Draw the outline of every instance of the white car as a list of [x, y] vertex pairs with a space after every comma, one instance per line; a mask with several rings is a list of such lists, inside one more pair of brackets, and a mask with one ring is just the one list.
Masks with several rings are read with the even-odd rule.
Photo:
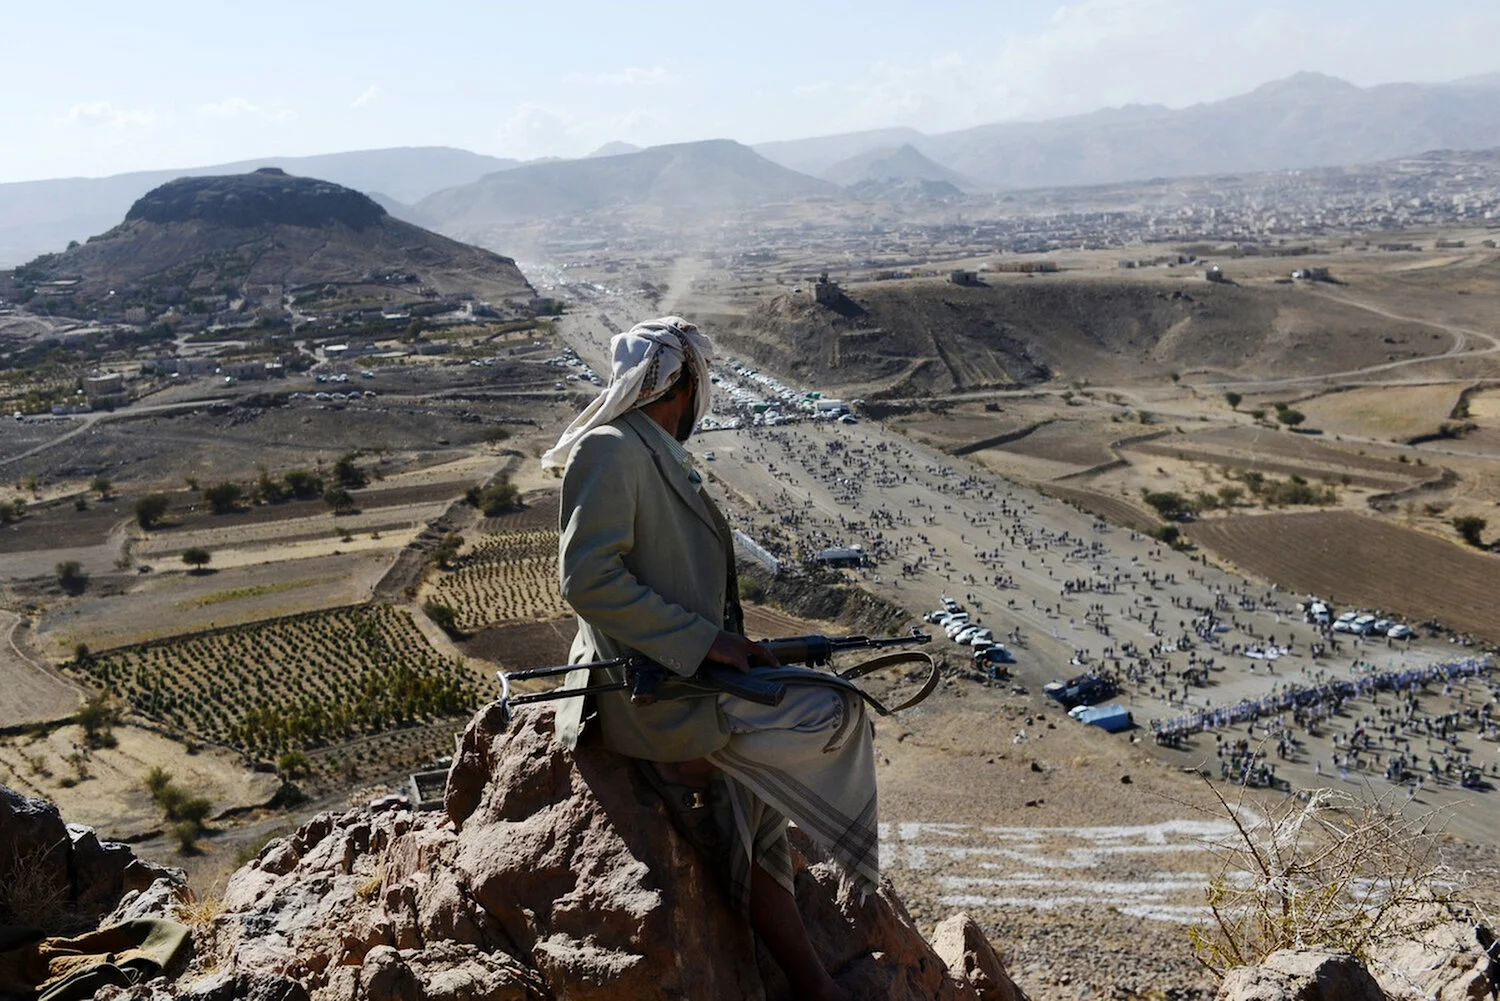
[[942, 599], [943, 606], [950, 612], [958, 613], [963, 610], [961, 605], [954, 599], [944, 596]]
[[953, 614], [945, 609], [937, 609], [926, 613], [923, 617], [924, 621], [928, 623], [937, 623], [942, 616]]
[[1395, 624], [1388, 630], [1386, 634], [1389, 638], [1403, 640], [1407, 640], [1414, 637], [1414, 631], [1409, 627], [1403, 624]]
[[1371, 633], [1374, 628], [1374, 624], [1376, 620], [1374, 615], [1365, 614], [1355, 618], [1351, 624], [1352, 631], [1359, 635], [1367, 635]]
[[1356, 619], [1360, 613], [1353, 611], [1347, 611], [1340, 614], [1335, 621], [1343, 623], [1350, 623]]
[[981, 628], [971, 635], [967, 641], [968, 645], [975, 647], [979, 647], [985, 645], [993, 644], [994, 640], [993, 631], [987, 628]]
[[973, 636], [980, 631], [980, 627], [976, 625], [970, 625], [956, 632], [952, 638], [954, 642], [960, 645], [968, 645]]
[[961, 620], [956, 617], [944, 626], [945, 633], [950, 639], [956, 636], [960, 632], [968, 628], [972, 625], [966, 616]]

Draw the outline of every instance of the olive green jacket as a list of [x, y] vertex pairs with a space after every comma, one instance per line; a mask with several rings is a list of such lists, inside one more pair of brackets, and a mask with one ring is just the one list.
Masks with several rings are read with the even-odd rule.
[[[562, 594], [578, 615], [578, 632], [568, 661], [574, 664], [640, 653], [680, 676], [694, 673], [725, 623], [727, 602], [733, 632], [740, 628], [730, 531], [722, 516], [685, 468], [675, 461], [647, 415], [634, 410], [579, 439], [565, 468], [560, 501], [560, 578]], [[625, 755], [663, 761], [694, 760], [721, 748], [729, 741], [713, 696], [664, 700], [650, 706], [633, 706], [626, 691], [595, 697], [605, 745]], [[557, 713], [556, 732], [567, 747], [575, 746], [586, 716], [585, 698], [563, 699]], [[575, 688], [618, 678], [619, 671], [570, 671], [564, 687]]]

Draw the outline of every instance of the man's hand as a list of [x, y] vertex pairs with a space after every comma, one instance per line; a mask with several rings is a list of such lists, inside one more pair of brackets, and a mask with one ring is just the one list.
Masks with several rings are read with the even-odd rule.
[[780, 666], [774, 654], [765, 645], [750, 640], [746, 637], [725, 631], [720, 631], [706, 655], [706, 659], [733, 667], [744, 673], [749, 673], [752, 664], [768, 666]]

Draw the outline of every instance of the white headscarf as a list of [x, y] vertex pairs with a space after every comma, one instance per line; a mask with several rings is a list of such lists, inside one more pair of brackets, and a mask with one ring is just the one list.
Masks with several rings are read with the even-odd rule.
[[628, 331], [611, 338], [612, 368], [610, 382], [565, 430], [554, 447], [542, 455], [541, 464], [545, 470], [564, 466], [575, 444], [585, 434], [661, 397], [671, 388], [685, 362], [691, 364], [696, 383], [694, 424], [700, 421], [709, 413], [711, 401], [709, 363], [712, 358], [712, 344], [693, 324], [678, 316], [669, 316], [639, 323]]

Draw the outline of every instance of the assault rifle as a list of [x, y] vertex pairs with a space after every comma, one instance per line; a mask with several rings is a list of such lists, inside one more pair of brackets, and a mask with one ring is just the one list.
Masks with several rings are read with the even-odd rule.
[[[747, 674], [727, 665], [705, 661], [693, 676], [678, 676], [642, 655], [631, 655], [608, 660], [499, 673], [502, 689], [501, 701], [507, 712], [511, 706], [618, 691], [630, 691], [632, 704], [646, 706], [663, 699], [724, 692], [766, 705], [777, 706], [784, 696], [785, 685], [772, 677], [758, 676], [755, 670]], [[834, 637], [813, 635], [762, 641], [782, 665], [829, 666], [835, 654], [845, 651], [919, 645], [930, 642], [931, 636], [914, 627], [909, 635], [885, 638], [861, 636]], [[578, 669], [621, 669], [621, 679], [570, 689], [555, 688], [549, 691], [512, 696], [511, 684], [518, 681], [561, 676]], [[905, 708], [927, 697], [936, 681], [936, 672], [925, 653], [882, 656], [834, 676], [846, 682], [880, 667], [921, 660], [930, 667], [928, 682], [918, 697], [896, 708]], [[884, 715], [893, 712], [866, 695], [860, 694]]]

